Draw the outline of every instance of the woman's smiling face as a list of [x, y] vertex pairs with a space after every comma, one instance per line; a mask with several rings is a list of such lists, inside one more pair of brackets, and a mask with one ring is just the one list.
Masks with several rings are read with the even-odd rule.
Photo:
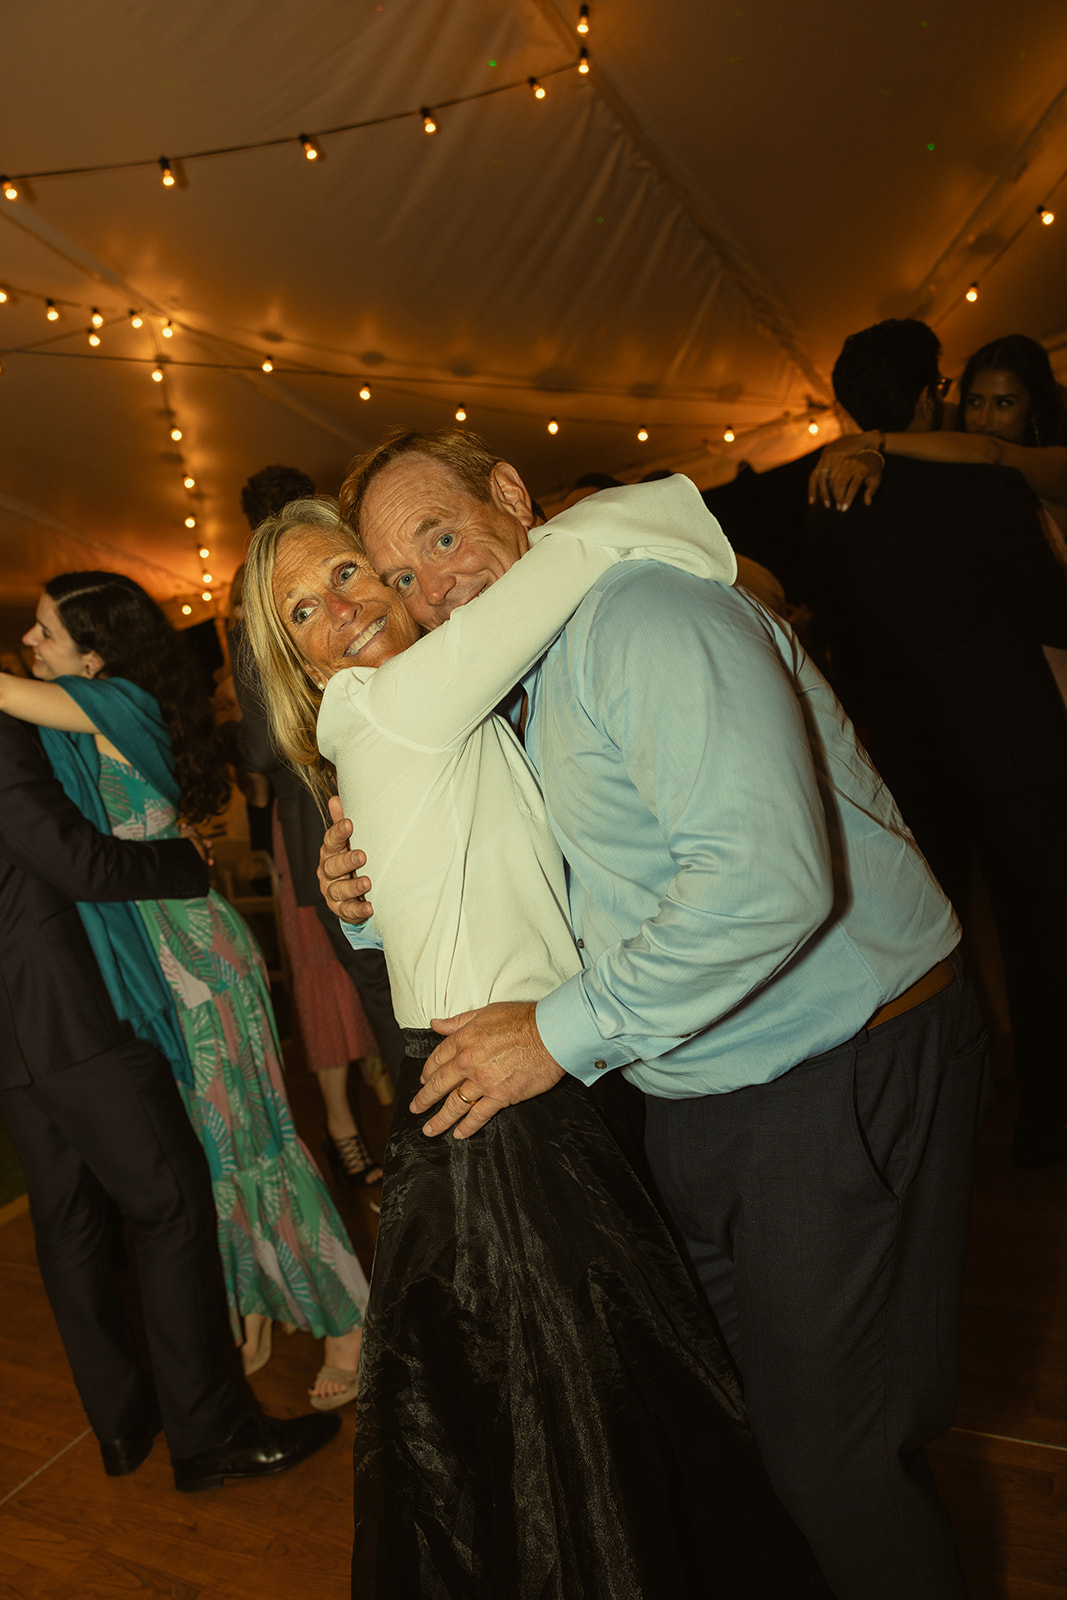
[[289, 533], [277, 549], [272, 582], [273, 599], [280, 619], [309, 668], [309, 674], [322, 684], [340, 670], [356, 665], [377, 667], [415, 642], [421, 632], [396, 592], [382, 583], [365, 558], [336, 533], [306, 526]]

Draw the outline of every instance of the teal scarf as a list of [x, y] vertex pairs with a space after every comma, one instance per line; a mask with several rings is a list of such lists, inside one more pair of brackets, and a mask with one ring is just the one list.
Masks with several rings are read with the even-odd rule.
[[[135, 902], [78, 902], [78, 909], [116, 1011], [138, 1037], [154, 1043], [168, 1060], [177, 1080], [191, 1089], [194, 1085], [193, 1071], [170, 990], [162, 972], [151, 940]], [[177, 805], [179, 797], [168, 735], [154, 697], [125, 679], [90, 680], [66, 675], [56, 681], [87, 714], [98, 729], [164, 798]], [[54, 772], [68, 796], [88, 820], [106, 835], [112, 831], [99, 791], [99, 756], [93, 735], [41, 728], [41, 737]]]

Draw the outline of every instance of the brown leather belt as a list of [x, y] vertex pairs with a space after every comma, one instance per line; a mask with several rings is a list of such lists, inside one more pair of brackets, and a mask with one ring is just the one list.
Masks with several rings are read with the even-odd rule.
[[950, 984], [957, 975], [950, 957], [945, 957], [896, 998], [884, 1005], [875, 1012], [866, 1025], [867, 1031], [905, 1013], [940, 992]]

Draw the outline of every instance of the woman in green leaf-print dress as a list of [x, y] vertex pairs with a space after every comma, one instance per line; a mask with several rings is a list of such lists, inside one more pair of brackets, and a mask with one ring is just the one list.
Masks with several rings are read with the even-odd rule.
[[[325, 1360], [312, 1390], [312, 1403], [322, 1410], [354, 1398], [367, 1282], [324, 1183], [293, 1125], [262, 958], [247, 927], [226, 901], [212, 891], [204, 900], [139, 902], [113, 918], [111, 907], [80, 908], [118, 1011], [168, 1056], [210, 1167], [218, 1216], [219, 1241], [235, 1340], [244, 1344], [246, 1369], [255, 1370], [269, 1354], [271, 1320], [294, 1324], [326, 1339]], [[51, 580], [39, 602], [36, 624], [24, 641], [34, 647], [34, 676], [54, 683], [0, 677], [0, 708], [38, 725], [57, 776], [82, 811], [100, 827], [127, 839], [168, 837], [178, 832], [179, 811], [194, 821], [214, 813], [225, 797], [225, 771], [213, 757], [213, 731], [206, 699], [191, 687], [175, 631], [140, 586], [114, 573], [75, 573]]]

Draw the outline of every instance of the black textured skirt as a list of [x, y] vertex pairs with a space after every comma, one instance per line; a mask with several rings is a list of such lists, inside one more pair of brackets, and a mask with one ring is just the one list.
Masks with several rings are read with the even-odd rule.
[[355, 1455], [356, 1525], [355, 1573], [373, 1573], [376, 1600], [705, 1600], [797, 1600], [829, 1596], [805, 1543], [773, 1496], [746, 1426], [736, 1377], [663, 1221], [581, 1084], [567, 1078], [547, 1094], [502, 1112], [470, 1140], [428, 1139], [407, 1106], [418, 1087], [422, 1061], [413, 1059], [397, 1086], [394, 1120], [386, 1155], [381, 1218], [362, 1348]]

